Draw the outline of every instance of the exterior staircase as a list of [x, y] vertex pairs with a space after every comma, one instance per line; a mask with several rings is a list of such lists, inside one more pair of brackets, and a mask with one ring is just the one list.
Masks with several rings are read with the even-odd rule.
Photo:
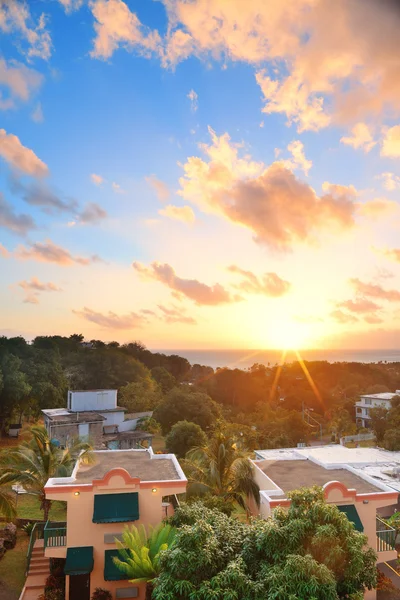
[[50, 574], [49, 558], [46, 558], [44, 554], [44, 539], [37, 539], [34, 544], [31, 555], [28, 574], [24, 587], [20, 596], [19, 600], [37, 600], [38, 596], [44, 592], [46, 579]]

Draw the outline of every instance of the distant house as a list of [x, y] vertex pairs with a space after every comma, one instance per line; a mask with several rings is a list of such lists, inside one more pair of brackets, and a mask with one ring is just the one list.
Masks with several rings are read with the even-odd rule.
[[76, 437], [90, 439], [93, 443], [95, 448], [101, 448], [104, 444], [104, 435], [111, 434], [117, 435], [135, 430], [140, 417], [125, 419], [126, 409], [117, 405], [117, 390], [79, 390], [77, 391], [68, 391], [67, 408], [43, 409], [44, 422], [50, 438], [57, 441], [63, 447], [68, 446], [68, 441]]
[[386, 392], [388, 393], [366, 394], [360, 396], [360, 401], [355, 404], [356, 414], [356, 421], [358, 426], [366, 428], [369, 428], [371, 424], [370, 409], [380, 407], [387, 409], [390, 409], [391, 405], [391, 401], [393, 397], [400, 394], [400, 390], [396, 390], [394, 393]]
[[178, 503], [176, 494], [186, 493], [187, 480], [175, 456], [171, 454], [156, 455], [150, 450], [110, 450], [94, 452], [94, 463], [89, 465], [77, 463], [71, 477], [49, 479], [45, 486], [46, 500], [61, 500], [67, 503], [67, 523], [47, 523], [44, 528], [44, 551], [47, 558], [65, 558], [66, 600], [89, 600], [96, 586], [110, 590], [113, 599], [130, 598], [145, 599], [145, 583], [134, 584], [114, 565], [113, 557], [118, 555], [116, 539], [120, 539], [126, 525], [157, 525], [167, 516], [171, 516]]
[[[323, 488], [326, 502], [337, 506], [340, 511], [344, 513], [357, 530], [364, 533], [368, 539], [368, 543], [377, 553], [377, 565], [388, 562], [395, 568], [397, 561], [397, 552], [395, 548], [396, 531], [387, 525], [382, 518], [389, 516], [399, 509], [398, 501], [400, 486], [397, 473], [400, 462], [400, 453], [384, 451], [374, 448], [348, 448], [338, 445], [330, 445], [322, 447], [255, 450], [256, 460], [252, 461], [254, 478], [260, 489], [260, 507], [252, 506], [252, 512], [264, 518], [268, 518], [276, 507], [287, 507], [291, 505], [286, 493], [304, 486], [309, 487], [316, 485]], [[365, 590], [364, 599], [376, 600], [376, 590]]]

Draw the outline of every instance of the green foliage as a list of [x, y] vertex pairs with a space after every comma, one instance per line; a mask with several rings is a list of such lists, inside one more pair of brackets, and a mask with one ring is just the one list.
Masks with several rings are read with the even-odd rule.
[[376, 437], [377, 443], [382, 443], [386, 431], [388, 426], [387, 419], [389, 411], [385, 408], [382, 407], [370, 408], [371, 427], [374, 432]]
[[146, 376], [139, 381], [129, 383], [120, 389], [119, 401], [120, 405], [128, 409], [128, 412], [143, 412], [153, 410], [159, 403], [162, 396], [161, 391], [158, 385], [150, 376]]
[[113, 598], [111, 593], [107, 590], [103, 588], [97, 587], [94, 591], [91, 597], [91, 600], [112, 600]]
[[385, 433], [383, 439], [383, 444], [384, 448], [390, 451], [400, 451], [400, 429], [388, 429]]
[[160, 562], [162, 554], [165, 551], [172, 545], [177, 531], [169, 524], [161, 523], [154, 528], [150, 526], [147, 534], [144, 524], [137, 527], [133, 525], [124, 529], [122, 536], [122, 541], [116, 540], [117, 545], [120, 557], [114, 557], [113, 560], [115, 564], [122, 572], [128, 576], [129, 580], [135, 583], [144, 582], [152, 587], [153, 580], [160, 574]]
[[161, 427], [160, 425], [154, 418], [150, 417], [146, 417], [139, 419], [136, 429], [138, 430], [147, 432], [155, 435], [160, 433], [161, 431]]
[[163, 394], [165, 394], [175, 387], [177, 384], [175, 377], [168, 371], [163, 367], [158, 366], [151, 369], [151, 374], [154, 380], [157, 382], [161, 389]]
[[209, 510], [199, 503], [181, 507], [169, 521], [179, 528], [174, 544], [162, 557], [162, 572], [156, 583], [153, 598], [157, 600], [227, 600], [329, 600], [362, 600], [365, 587], [370, 589], [376, 585], [375, 552], [369, 548], [365, 549], [367, 538], [358, 532], [336, 506], [325, 504], [322, 490], [317, 488], [292, 491], [290, 510], [276, 509], [268, 520], [255, 520], [247, 526], [215, 510]]
[[35, 524], [34, 522], [29, 522], [22, 526], [23, 531], [30, 537], [31, 534]]
[[11, 449], [4, 450], [0, 455], [0, 485], [19, 484], [32, 494], [38, 496], [46, 522], [52, 502], [46, 498], [44, 487], [48, 479], [52, 477], [64, 477], [70, 475], [78, 457], [87, 461], [91, 461], [91, 448], [89, 444], [77, 441], [68, 448], [63, 450], [51, 442], [45, 428], [41, 426], [33, 426], [30, 431], [33, 438], [28, 442], [24, 442], [18, 446]]
[[220, 416], [220, 408], [208, 395], [203, 392], [196, 391], [189, 386], [182, 386], [174, 388], [170, 391], [156, 408], [153, 416], [161, 425], [163, 434], [166, 435], [175, 423], [184, 420], [198, 424], [204, 431], [212, 426]]
[[15, 500], [8, 488], [2, 484], [0, 475], [0, 516], [5, 518], [9, 520], [13, 519], [16, 515], [16, 509]]
[[252, 497], [259, 505], [259, 487], [254, 481], [251, 463], [248, 459], [248, 452], [242, 448], [222, 431], [217, 431], [208, 443], [189, 452], [186, 459], [182, 461], [182, 466], [188, 478], [187, 497], [210, 494], [220, 497], [230, 503], [236, 502], [243, 508], [247, 507], [248, 498]]
[[187, 452], [195, 447], [206, 445], [207, 437], [199, 425], [184, 420], [175, 423], [168, 434], [165, 441], [167, 451], [176, 454], [178, 458], [182, 458], [186, 456]]
[[11, 353], [0, 353], [0, 372], [2, 373], [0, 389], [0, 421], [4, 430], [6, 423], [11, 417], [16, 408], [20, 410], [27, 400], [31, 389], [26, 376], [21, 369], [22, 361], [16, 356], [12, 354]]

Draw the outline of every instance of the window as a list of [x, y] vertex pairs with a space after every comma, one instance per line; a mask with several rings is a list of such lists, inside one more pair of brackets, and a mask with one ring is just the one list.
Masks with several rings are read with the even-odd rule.
[[138, 492], [132, 493], [98, 494], [94, 495], [94, 510], [92, 522], [96, 523], [101, 523], [124, 522], [135, 521], [139, 519], [139, 503]]
[[364, 400], [366, 405], [371, 405], [372, 402], [370, 398], [365, 398]]

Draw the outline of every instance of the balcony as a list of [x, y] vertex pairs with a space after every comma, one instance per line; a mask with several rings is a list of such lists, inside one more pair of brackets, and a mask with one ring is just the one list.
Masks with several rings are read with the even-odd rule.
[[390, 551], [395, 551], [396, 530], [390, 526], [377, 516], [376, 518], [376, 525], [377, 545], [377, 549], [378, 553]]
[[53, 522], [47, 521], [44, 528], [44, 546], [45, 550], [48, 548], [58, 548], [66, 546], [67, 537], [67, 533], [66, 522]]

